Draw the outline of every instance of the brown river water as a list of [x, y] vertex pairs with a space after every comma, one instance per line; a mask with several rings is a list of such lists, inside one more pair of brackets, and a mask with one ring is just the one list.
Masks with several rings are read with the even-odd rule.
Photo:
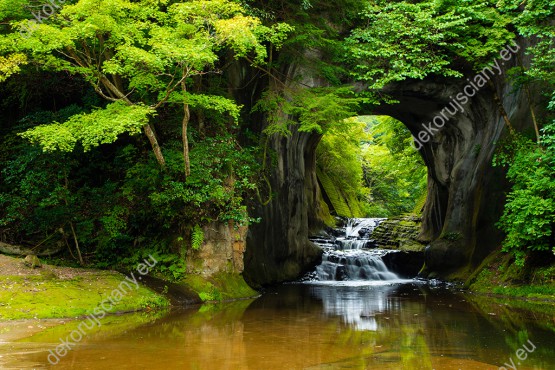
[[[471, 369], [555, 369], [555, 320], [548, 315], [534, 314], [487, 297], [470, 296], [450, 288], [413, 281], [392, 282], [334, 282], [315, 284], [289, 284], [270, 289], [257, 299], [175, 310], [155, 316], [151, 314], [132, 314], [108, 317], [102, 320], [101, 326], [87, 334], [62, 357], [53, 365], [48, 360], [49, 353], [76, 328], [78, 321], [42, 321], [13, 323], [0, 330], [0, 369], [189, 369], [193, 370], [356, 369]], [[19, 331], [27, 334], [15, 335]]]

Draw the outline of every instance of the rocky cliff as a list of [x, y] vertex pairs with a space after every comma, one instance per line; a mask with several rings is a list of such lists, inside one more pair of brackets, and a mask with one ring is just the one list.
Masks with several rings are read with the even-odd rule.
[[[526, 56], [522, 54], [524, 41], [519, 40], [520, 48], [510, 61], [504, 62], [499, 74], [491, 76], [490, 83], [474, 91], [473, 95], [468, 94], [468, 100], [449, 121], [430, 135], [430, 140], [421, 145], [420, 152], [428, 169], [428, 197], [423, 211], [421, 231], [418, 240], [431, 243], [426, 252], [426, 272], [445, 277], [465, 276], [483, 260], [501, 241], [502, 236], [494, 225], [502, 211], [506, 186], [503, 172], [491, 166], [493, 154], [502, 135], [508, 132], [508, 122], [517, 129], [532, 126], [530, 110], [524, 91], [516, 90], [508, 81], [507, 70], [517, 65], [518, 61], [526, 61]], [[467, 85], [477, 77], [468, 72], [468, 79], [430, 79], [419, 81], [410, 81], [388, 86], [388, 91], [400, 104], [381, 107], [379, 113], [388, 114], [402, 121], [416, 137], [427, 130], [423, 127], [434, 120], [445, 107], [449, 107], [455, 96], [464, 92]]]
[[[426, 249], [426, 268], [423, 273], [444, 277], [462, 277], [469, 274], [501, 240], [502, 236], [494, 225], [502, 211], [506, 184], [503, 172], [490, 166], [498, 141], [507, 131], [508, 121], [517, 129], [532, 126], [530, 109], [524, 92], [517, 90], [508, 82], [507, 71], [519, 63], [528, 63], [527, 56], [523, 55], [525, 41], [517, 40], [521, 46], [514, 57], [501, 65], [499, 74], [490, 74], [488, 83], [478, 88], [449, 120], [429, 134], [429, 140], [417, 146], [428, 169], [428, 196], [423, 210], [421, 229], [417, 238], [420, 243], [431, 245]], [[294, 279], [318, 260], [320, 251], [308, 241], [308, 233], [321, 225], [321, 192], [316, 178], [314, 152], [320, 139], [319, 135], [312, 133], [300, 133], [292, 126], [292, 135], [288, 137], [272, 137], [269, 144], [277, 158], [270, 177], [273, 198], [267, 205], [258, 204], [252, 207], [252, 214], [262, 220], [259, 224], [253, 225], [249, 232], [245, 257], [245, 275], [251, 283], [262, 284]], [[379, 107], [370, 111], [361, 111], [360, 114], [387, 114], [403, 122], [416, 138], [447, 107], [452, 103], [455, 96], [462, 93], [476, 75], [468, 70], [467, 79], [429, 78], [422, 80], [410, 80], [389, 85], [383, 91], [399, 103]], [[293, 66], [284, 74], [308, 87], [323, 86], [323, 82], [311, 77], [310, 70]]]

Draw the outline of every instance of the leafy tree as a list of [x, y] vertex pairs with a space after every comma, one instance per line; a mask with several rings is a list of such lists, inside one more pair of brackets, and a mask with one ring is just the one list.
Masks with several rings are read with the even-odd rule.
[[465, 65], [477, 69], [481, 69], [497, 57], [499, 52], [515, 36], [507, 27], [511, 18], [497, 10], [493, 0], [478, 2], [469, 0], [453, 1], [448, 0], [398, 1], [374, 0], [366, 3], [359, 26], [353, 29], [350, 36], [345, 40], [345, 51], [346, 59], [354, 68], [352, 75], [357, 79], [367, 82], [372, 89], [379, 89], [391, 82], [403, 80], [409, 78], [422, 79], [431, 74], [446, 76], [462, 77]]
[[528, 251], [547, 251], [554, 248], [555, 238], [555, 122], [544, 127], [541, 139], [542, 145], [541, 147], [524, 136], [518, 136], [510, 139], [510, 144], [505, 146], [504, 152], [497, 154], [494, 161], [496, 165], [508, 166], [507, 178], [513, 183], [512, 189], [507, 196], [504, 212], [497, 225], [507, 233], [502, 249], [507, 252], [512, 252], [516, 257], [516, 265], [523, 266]]
[[[522, 36], [533, 38], [534, 43], [526, 52], [532, 56], [530, 69], [522, 67], [513, 72], [517, 85], [527, 90], [529, 100], [531, 83], [540, 88], [548, 100], [547, 113], [537, 120], [534, 111], [536, 102], [529, 101], [532, 116], [537, 132], [537, 140], [535, 144], [522, 134], [514, 134], [494, 157], [494, 165], [508, 167], [507, 177], [513, 183], [512, 190], [508, 193], [504, 211], [498, 225], [507, 235], [503, 245], [503, 250], [515, 254], [517, 265], [523, 266], [530, 251], [555, 251], [555, 121], [553, 112], [555, 108], [555, 30], [553, 23], [555, 12], [552, 1], [547, 0], [533, 1], [523, 1], [504, 0], [499, 3], [504, 12], [511, 14], [515, 27]], [[543, 125], [543, 129], [537, 129]]]
[[[4, 76], [15, 72], [22, 52], [28, 55], [29, 61], [55, 71], [65, 71], [83, 76], [109, 104], [107, 108], [70, 118], [67, 122], [36, 128], [26, 133], [26, 137], [41, 144], [45, 150], [72, 150], [75, 142], [87, 142], [86, 146], [113, 142], [121, 132], [136, 133], [139, 124], [148, 138], [160, 167], [165, 167], [165, 160], [153, 125], [149, 120], [162, 105], [169, 104], [181, 104], [183, 108], [182, 132], [184, 164], [186, 177], [190, 172], [189, 148], [187, 134], [191, 106], [230, 114], [232, 119], [238, 120], [239, 106], [224, 97], [211, 95], [193, 96], [188, 89], [193, 77], [217, 72], [218, 52], [224, 48], [231, 50], [237, 58], [253, 54], [253, 63], [261, 63], [266, 56], [266, 49], [262, 42], [267, 41], [279, 46], [290, 27], [284, 24], [278, 24], [271, 28], [262, 25], [259, 19], [248, 15], [240, 4], [226, 0], [201, 0], [167, 4], [163, 1], [97, 0], [80, 0], [73, 4], [68, 4], [41, 24], [36, 24], [33, 30], [24, 38], [14, 31], [2, 40], [3, 45], [14, 44]], [[14, 26], [24, 27], [26, 22], [15, 22]]]

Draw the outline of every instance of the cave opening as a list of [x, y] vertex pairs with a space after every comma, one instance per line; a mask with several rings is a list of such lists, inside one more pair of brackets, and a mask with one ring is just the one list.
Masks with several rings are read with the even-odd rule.
[[420, 154], [412, 144], [412, 136], [406, 125], [391, 116], [383, 115], [362, 115], [347, 119], [325, 132], [316, 150], [316, 172], [323, 199], [331, 215], [350, 218], [375, 217], [392, 217], [408, 214], [420, 214], [426, 201], [427, 191], [427, 168]]

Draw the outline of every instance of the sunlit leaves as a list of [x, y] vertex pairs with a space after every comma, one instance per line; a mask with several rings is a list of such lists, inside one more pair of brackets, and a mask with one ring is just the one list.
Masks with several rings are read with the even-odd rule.
[[362, 159], [362, 142], [368, 140], [368, 135], [365, 131], [365, 124], [356, 118], [351, 117], [335, 124], [330, 126], [326, 131], [321, 140], [316, 151], [317, 164], [321, 171], [325, 172], [341, 189], [344, 194], [351, 194], [355, 197], [360, 197], [368, 192], [363, 185], [362, 178], [363, 174], [361, 165]]
[[370, 189], [370, 213], [375, 216], [393, 216], [412, 211], [418, 201], [426, 191], [427, 170], [418, 152], [411, 147], [411, 135], [407, 128], [400, 122], [390, 117], [384, 116], [368, 116], [370, 129], [370, 141], [363, 148], [363, 162], [365, 185]]
[[289, 125], [297, 125], [300, 132], [313, 132], [321, 134], [336, 125], [341, 125], [346, 118], [353, 117], [363, 100], [355, 95], [350, 87], [340, 87], [336, 88], [324, 88], [302, 89], [289, 92], [289, 96], [285, 97], [274, 92], [267, 92], [253, 109], [269, 113], [269, 125], [266, 130], [267, 134], [281, 133], [281, 134], [289, 135]]
[[109, 105], [104, 109], [97, 109], [90, 113], [81, 113], [73, 116], [63, 123], [55, 123], [37, 126], [21, 134], [25, 138], [40, 145], [44, 151], [53, 151], [58, 150], [68, 152], [73, 150], [77, 142], [81, 143], [85, 152], [97, 146], [114, 142], [122, 133], [136, 134], [140, 132], [142, 126], [148, 122], [148, 117], [153, 114], [153, 109], [140, 105], [126, 105], [122, 103], [114, 103]]
[[447, 76], [463, 76], [454, 62], [459, 59], [477, 69], [490, 62], [496, 57], [503, 46], [515, 36], [505, 28], [511, 19], [499, 13], [491, 1], [478, 3], [469, 1], [449, 2], [445, 1], [393, 2], [377, 0], [369, 3], [365, 11], [361, 14], [365, 25], [354, 29], [346, 42], [347, 59], [354, 64], [354, 77], [368, 82], [372, 88], [380, 88], [391, 82], [407, 79], [422, 79], [431, 74]]
[[27, 59], [25, 55], [20, 53], [16, 53], [7, 56], [7, 57], [0, 56], [0, 82], [5, 80], [12, 75], [20, 71], [20, 66], [21, 66], [27, 63]]

